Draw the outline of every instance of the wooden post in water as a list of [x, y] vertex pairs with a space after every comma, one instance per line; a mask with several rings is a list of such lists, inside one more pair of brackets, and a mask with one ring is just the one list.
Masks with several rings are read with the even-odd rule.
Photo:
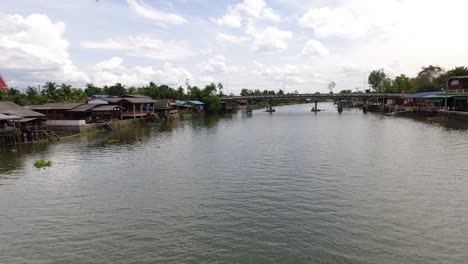
[[252, 111], [251, 100], [247, 100], [246, 111], [247, 115], [252, 115]]
[[368, 98], [364, 98], [363, 107], [363, 112], [365, 115], [368, 111]]
[[339, 99], [338, 102], [338, 112], [340, 115], [343, 111], [343, 107], [341, 101], [341, 99]]

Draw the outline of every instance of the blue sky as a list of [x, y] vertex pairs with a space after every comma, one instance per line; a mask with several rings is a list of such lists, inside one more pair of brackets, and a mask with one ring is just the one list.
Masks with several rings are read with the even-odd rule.
[[70, 83], [79, 88], [90, 82], [101, 85], [120, 82], [128, 86], [145, 84], [150, 81], [176, 86], [184, 84], [187, 78], [192, 85], [204, 85], [210, 82], [222, 82], [230, 92], [237, 93], [243, 88], [254, 89], [279, 89], [285, 87], [287, 91], [312, 92], [326, 92], [329, 81], [337, 82], [336, 90], [368, 88], [365, 79], [370, 70], [382, 68], [391, 76], [400, 74], [415, 75], [423, 65], [436, 64], [446, 68], [468, 64], [468, 36], [459, 33], [466, 23], [464, 19], [468, 4], [461, 0], [434, 1], [412, 0], [338, 0], [332, 1], [266, 0], [219, 1], [197, 0], [175, 0], [171, 1], [153, 0], [38, 0], [1, 0], [0, 5], [0, 55], [0, 71], [11, 86], [22, 88], [50, 81]]

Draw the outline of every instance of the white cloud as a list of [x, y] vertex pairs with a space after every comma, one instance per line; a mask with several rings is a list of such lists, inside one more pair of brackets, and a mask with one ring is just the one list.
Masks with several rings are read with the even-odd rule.
[[187, 41], [162, 40], [147, 36], [132, 36], [127, 38], [115, 39], [109, 39], [102, 41], [84, 41], [80, 43], [82, 47], [90, 49], [100, 49], [124, 51], [130, 56], [142, 57], [147, 58], [161, 60], [176, 60], [188, 57], [193, 54]]
[[216, 36], [216, 40], [223, 42], [229, 43], [230, 44], [234, 44], [238, 45], [243, 43], [246, 41], [250, 40], [250, 38], [249, 37], [233, 35], [229, 34], [222, 33], [218, 33]]
[[135, 12], [142, 17], [149, 20], [162, 24], [173, 24], [175, 25], [187, 23], [187, 20], [183, 17], [177, 14], [160, 11], [148, 5], [142, 1], [136, 0], [127, 0], [129, 7]]
[[218, 55], [210, 59], [205, 63], [201, 64], [198, 65], [198, 67], [203, 73], [216, 74], [226, 73], [227, 69], [225, 62], [225, 57], [222, 55]]
[[251, 36], [254, 40], [252, 48], [255, 52], [259, 53], [263, 53], [279, 51], [283, 51], [287, 49], [288, 45], [287, 43], [293, 36], [292, 32], [288, 31], [284, 31], [279, 29], [275, 27], [268, 27], [261, 30], [257, 30], [253, 25], [249, 25], [247, 29], [246, 33]]
[[65, 28], [65, 24], [61, 22], [52, 22], [47, 15], [39, 14], [33, 14], [26, 17], [19, 15], [6, 15], [0, 16], [0, 55], [0, 64], [3, 69], [13, 74], [13, 82], [29, 81], [33, 82], [54, 81], [84, 82], [88, 80], [87, 76], [76, 68], [70, 59], [68, 51], [69, 43], [64, 37]]
[[244, 0], [243, 2], [239, 3], [234, 6], [228, 6], [227, 10], [225, 15], [219, 18], [211, 18], [211, 21], [219, 25], [222, 25], [234, 28], [240, 28], [243, 21], [248, 19], [263, 20], [274, 22], [279, 22], [281, 18], [272, 8], [268, 7], [267, 3], [263, 0]]
[[300, 76], [303, 74], [303, 69], [295, 65], [288, 64], [283, 66], [278, 66], [266, 65], [261, 63], [257, 61], [254, 61], [254, 66], [251, 74], [262, 77], [268, 80], [272, 80], [280, 82], [284, 81], [289, 84], [297, 84], [304, 83], [304, 79]]
[[174, 86], [183, 84], [187, 78], [191, 78], [191, 73], [183, 67], [175, 67], [166, 62], [161, 69], [156, 69], [151, 66], [140, 66], [128, 67], [124, 66], [122, 58], [118, 57], [113, 57], [109, 60], [100, 62], [95, 65], [91, 70], [90, 76], [93, 83], [97, 85], [111, 85], [119, 82], [124, 85], [131, 86], [143, 85], [147, 84], [151, 81], [161, 84], [173, 85]]
[[242, 18], [240, 14], [231, 7], [228, 7], [228, 10], [224, 16], [219, 18], [211, 18], [210, 20], [216, 24], [233, 28], [240, 28], [242, 25]]
[[216, 79], [212, 76], [203, 76], [200, 78], [200, 82], [202, 83], [202, 85], [213, 83], [216, 83]]
[[305, 45], [302, 51], [302, 54], [306, 56], [314, 57], [319, 56], [319, 57], [328, 56], [329, 54], [329, 50], [320, 42], [316, 40], [309, 40]]
[[267, 20], [275, 22], [279, 22], [280, 21], [280, 17], [273, 9], [269, 8], [264, 0], [243, 0], [245, 1], [241, 3], [236, 6], [236, 9], [243, 11], [250, 16], [257, 19]]
[[352, 12], [344, 8], [340, 8], [332, 9], [328, 7], [311, 9], [300, 18], [299, 22], [302, 27], [313, 29], [317, 37], [322, 38], [333, 36], [342, 37], [359, 37], [364, 35], [369, 30], [371, 23], [367, 18], [354, 15]]

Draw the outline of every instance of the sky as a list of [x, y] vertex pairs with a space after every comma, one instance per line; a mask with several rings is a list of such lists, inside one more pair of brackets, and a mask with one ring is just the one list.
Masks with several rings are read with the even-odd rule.
[[383, 69], [391, 77], [401, 74], [415, 76], [423, 66], [434, 64], [447, 69], [468, 64], [468, 34], [463, 33], [466, 29], [466, 13], [468, 1], [462, 0], [307, 0], [244, 0], [238, 1], [188, 0], [1, 0], [0, 5], [0, 72], [11, 87], [25, 88], [29, 85], [38, 85], [49, 81], [71, 84], [75, 87], [84, 87], [87, 82], [102, 86], [119, 82], [127, 86], [147, 85], [150, 81], [175, 87], [186, 84], [203, 86], [212, 82], [223, 83], [226, 93], [238, 94], [242, 88], [307, 93], [327, 92], [330, 81], [336, 82], [335, 92], [345, 89], [362, 90], [369, 88], [366, 80], [370, 70]]

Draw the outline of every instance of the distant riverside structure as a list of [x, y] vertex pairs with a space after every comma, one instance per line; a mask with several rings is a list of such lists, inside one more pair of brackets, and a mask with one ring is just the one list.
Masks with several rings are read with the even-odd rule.
[[0, 89], [1, 91], [5, 91], [5, 93], [8, 89], [8, 86], [2, 75], [0, 73]]
[[448, 81], [448, 91], [454, 93], [467, 93], [468, 91], [468, 76], [453, 76], [455, 77], [450, 77]]

